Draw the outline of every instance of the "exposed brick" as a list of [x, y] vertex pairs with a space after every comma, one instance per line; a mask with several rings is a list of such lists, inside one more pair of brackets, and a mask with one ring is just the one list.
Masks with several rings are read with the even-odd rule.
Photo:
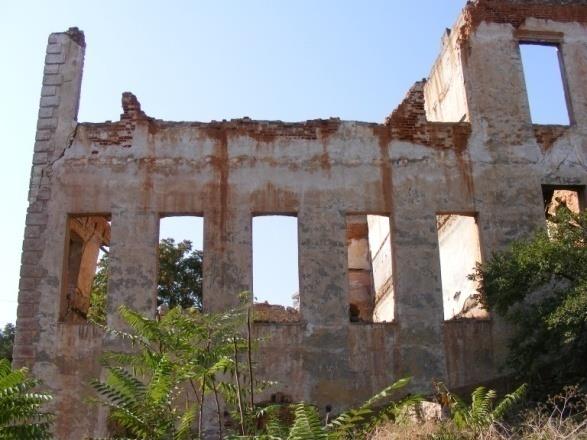
[[36, 141], [45, 141], [51, 139], [53, 132], [50, 130], [38, 130], [36, 134]]
[[57, 86], [62, 84], [63, 82], [63, 75], [59, 74], [45, 74], [43, 78], [43, 85], [52, 86]]
[[38, 121], [37, 125], [37, 129], [40, 130], [48, 129], [51, 130], [56, 128], [58, 123], [57, 118], [40, 118]]
[[36, 238], [26, 238], [23, 242], [23, 250], [26, 251], [38, 251], [43, 250], [45, 242], [43, 240]]
[[47, 221], [48, 217], [46, 212], [41, 212], [43, 213], [28, 213], [26, 217], [26, 225], [43, 225], [47, 223]]
[[27, 213], [40, 213], [45, 211], [46, 209], [47, 203], [44, 201], [35, 201], [31, 203], [30, 202], [28, 209], [27, 208]]
[[[35, 343], [37, 339], [38, 335], [38, 331], [26, 329], [21, 326], [15, 336], [15, 344], [22, 345], [31, 345]], [[30, 318], [23, 318], [28, 320]], [[22, 321], [23, 317], [21, 320]]]
[[49, 200], [51, 193], [51, 192], [49, 187], [40, 187], [37, 193], [37, 199], [40, 200]]
[[42, 96], [40, 102], [40, 106], [43, 107], [56, 107], [59, 105], [60, 101], [59, 96]]
[[64, 52], [59, 54], [47, 54], [46, 58], [45, 59], [45, 64], [63, 64], [65, 61], [65, 56]]
[[17, 318], [33, 318], [37, 315], [38, 311], [38, 302], [30, 303], [25, 303], [21, 302], [18, 306], [17, 311]]
[[21, 263], [24, 264], [38, 264], [42, 256], [42, 251], [24, 251], [21, 257]]
[[[22, 329], [34, 331], [38, 332], [39, 325], [37, 319], [33, 318], [20, 318], [17, 322], [18, 330]], [[23, 296], [21, 291], [19, 294], [19, 299], [22, 299], [22, 301], [28, 303], [32, 302], [36, 302], [40, 296], [38, 291], [25, 291], [28, 295]], [[35, 294], [35, 297], [31, 296], [29, 297], [34, 299], [29, 300], [28, 294]]]
[[34, 359], [35, 354], [35, 350], [33, 346], [19, 345], [14, 347], [13, 357], [15, 365], [20, 365], [27, 364], [30, 360]]
[[37, 238], [41, 235], [42, 230], [41, 226], [37, 225], [31, 225], [25, 227], [25, 232], [24, 234], [25, 238]]
[[42, 152], [49, 151], [51, 150], [51, 146], [48, 141], [43, 140], [39, 140], [35, 142], [34, 148], [34, 152]]
[[47, 160], [48, 156], [46, 152], [40, 152], [38, 153], [34, 153], [33, 158], [33, 164], [40, 164], [47, 163]]
[[55, 74], [59, 73], [60, 69], [60, 65], [58, 64], [48, 64], [50, 65], [45, 65], [43, 74]]
[[41, 96], [55, 96], [57, 93], [59, 89], [57, 86], [51, 85], [44, 85], [41, 90]]
[[46, 274], [46, 270], [40, 266], [38, 265], [21, 265], [21, 277], [39, 278], [45, 275]]
[[19, 289], [32, 290], [36, 289], [38, 287], [40, 280], [37, 278], [21, 278], [19, 282]]
[[46, 50], [47, 54], [60, 54], [63, 50], [63, 45], [59, 43], [52, 43], [48, 45]]

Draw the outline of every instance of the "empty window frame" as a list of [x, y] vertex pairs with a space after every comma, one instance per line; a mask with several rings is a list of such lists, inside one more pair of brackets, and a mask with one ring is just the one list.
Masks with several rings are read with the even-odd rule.
[[445, 214], [438, 214], [437, 219], [437, 224], [442, 286], [444, 316], [445, 320], [465, 318], [484, 318], [488, 316], [487, 312], [481, 305], [478, 281], [469, 279], [469, 275], [473, 274], [477, 263], [481, 263], [481, 254], [478, 227], [475, 215]]
[[566, 87], [566, 80], [559, 46], [555, 44], [540, 44], [529, 42], [520, 42], [520, 49], [527, 94], [530, 107], [531, 119], [534, 124], [552, 124], [569, 125], [571, 120], [570, 109]]
[[579, 213], [583, 207], [584, 188], [581, 186], [567, 186], [543, 185], [542, 188], [543, 195], [545, 216], [548, 219], [555, 215], [558, 208], [565, 205], [572, 213]]
[[204, 253], [203, 248], [204, 220], [202, 216], [162, 216], [159, 227], [159, 270], [157, 290], [157, 314], [161, 315], [168, 309], [179, 306], [185, 309], [193, 307], [198, 310], [202, 310], [203, 304], [203, 263]]
[[255, 300], [254, 319], [258, 322], [294, 322], [299, 321], [299, 295], [298, 224], [297, 217], [284, 215], [261, 215], [252, 217], [253, 261], [253, 292]]
[[63, 276], [63, 290], [60, 308], [60, 322], [79, 324], [87, 322], [88, 318], [101, 323], [105, 322], [108, 272], [108, 257], [110, 241], [110, 215], [93, 215], [91, 216], [69, 216], [67, 222], [65, 262]]
[[380, 215], [348, 215], [347, 220], [347, 235], [349, 294], [349, 318], [351, 322], [391, 322], [394, 318], [394, 306], [393, 271], [390, 220], [390, 216]]

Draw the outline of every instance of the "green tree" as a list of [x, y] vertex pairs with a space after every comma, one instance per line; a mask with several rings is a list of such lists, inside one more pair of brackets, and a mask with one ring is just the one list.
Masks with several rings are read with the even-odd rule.
[[2, 331], [0, 329], [0, 359], [6, 359], [11, 363], [13, 358], [12, 356], [15, 334], [15, 326], [11, 323], [7, 323]]
[[171, 308], [179, 305], [183, 308], [194, 307], [201, 311], [202, 305], [202, 272], [203, 252], [199, 250], [193, 250], [191, 241], [184, 240], [176, 244], [172, 238], [160, 240], [159, 249], [158, 305], [165, 303]]
[[48, 394], [32, 390], [40, 384], [37, 380], [29, 377], [26, 368], [12, 370], [8, 360], [0, 358], [0, 439], [22, 439], [39, 440], [52, 438], [50, 431], [53, 419], [53, 414], [41, 411], [41, 406], [53, 398]]
[[507, 250], [496, 254], [484, 264], [479, 266], [474, 277], [482, 281], [486, 306], [504, 316], [513, 327], [514, 333], [509, 345], [509, 356], [507, 364], [519, 379], [529, 382], [534, 392], [545, 393], [560, 389], [564, 384], [581, 383], [585, 385], [587, 372], [587, 210], [576, 215], [563, 205], [547, 223], [547, 229], [538, 232], [528, 239], [517, 241]]
[[[202, 309], [202, 273], [203, 251], [192, 249], [192, 243], [186, 239], [178, 243], [170, 238], [160, 240], [159, 247], [159, 274], [157, 292], [157, 305], [167, 304], [169, 308], [177, 307]], [[106, 318], [106, 299], [109, 258], [108, 254], [104, 254], [98, 263], [97, 271], [93, 281], [91, 296], [90, 307], [88, 314], [89, 319], [100, 324], [105, 324]]]

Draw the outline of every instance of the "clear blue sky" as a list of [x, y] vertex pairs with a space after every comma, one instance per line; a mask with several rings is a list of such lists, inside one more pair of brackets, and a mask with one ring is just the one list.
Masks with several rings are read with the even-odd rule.
[[[120, 99], [122, 91], [131, 91], [137, 95], [148, 115], [161, 119], [209, 121], [247, 116], [258, 119], [302, 120], [335, 116], [350, 120], [382, 121], [396, 106], [414, 82], [426, 76], [438, 52], [443, 30], [452, 26], [465, 0], [421, 0], [417, 3], [397, 0], [348, 1], [344, 0], [152, 1], [119, 0], [81, 1], [56, 0], [20, 1], [3, 1], [0, 7], [0, 35], [2, 43], [2, 59], [0, 73], [0, 125], [2, 136], [3, 159], [0, 163], [0, 186], [2, 190], [2, 246], [0, 250], [0, 277], [4, 281], [0, 296], [0, 325], [15, 319], [20, 253], [27, 204], [26, 200], [46, 43], [49, 33], [77, 26], [86, 32], [87, 47], [79, 121], [117, 120], [121, 112]], [[177, 240], [185, 236], [184, 228], [178, 227]]]

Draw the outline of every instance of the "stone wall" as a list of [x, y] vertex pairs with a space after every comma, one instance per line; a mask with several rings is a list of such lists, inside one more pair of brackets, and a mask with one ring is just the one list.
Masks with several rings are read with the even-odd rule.
[[[89, 378], [100, 375], [99, 354], [114, 343], [85, 322], [66, 322], [60, 315], [66, 296], [69, 221], [74, 217], [98, 215], [111, 220], [108, 323], [119, 325], [115, 310], [122, 303], [153, 316], [156, 302], [158, 225], [160, 217], [179, 213], [204, 216], [204, 308], [219, 311], [237, 302], [239, 292], [252, 288], [251, 215], [274, 213], [297, 215], [299, 228], [299, 310], [294, 321], [255, 323], [255, 332], [267, 337], [257, 356], [261, 373], [280, 384], [266, 393], [330, 406], [335, 412], [360, 401], [399, 377], [413, 375], [413, 390], [428, 391], [431, 379], [444, 379], [450, 387], [469, 386], [499, 377], [509, 331], [500, 318], [444, 320], [437, 214], [469, 213], [477, 219], [481, 256], [485, 256], [537, 228], [545, 227], [544, 186], [576, 190], [583, 204], [587, 179], [587, 90], [583, 85], [587, 68], [587, 5], [582, 1], [569, 1], [563, 6], [554, 1], [480, 0], [468, 3], [444, 43], [445, 47], [428, 80], [417, 82], [383, 124], [328, 119], [291, 123], [242, 119], [210, 123], [161, 121], [148, 116], [132, 93], [123, 93], [121, 121], [98, 123], [76, 122], [85, 45], [82, 33], [75, 29], [49, 36], [23, 248], [15, 354], [15, 365], [28, 365], [57, 397], [52, 404], [57, 413], [56, 438], [69, 439], [105, 435], [105, 415], [86, 405]], [[572, 119], [571, 126], [537, 126], [531, 124], [518, 41], [555, 39], [561, 50]], [[393, 322], [351, 321], [349, 309], [355, 287], [359, 286], [373, 309], [377, 300], [371, 260], [361, 262], [356, 241], [367, 239], [364, 220], [353, 230], [348, 221], [376, 213], [390, 217]], [[365, 270], [358, 285], [349, 275], [350, 269]]]

